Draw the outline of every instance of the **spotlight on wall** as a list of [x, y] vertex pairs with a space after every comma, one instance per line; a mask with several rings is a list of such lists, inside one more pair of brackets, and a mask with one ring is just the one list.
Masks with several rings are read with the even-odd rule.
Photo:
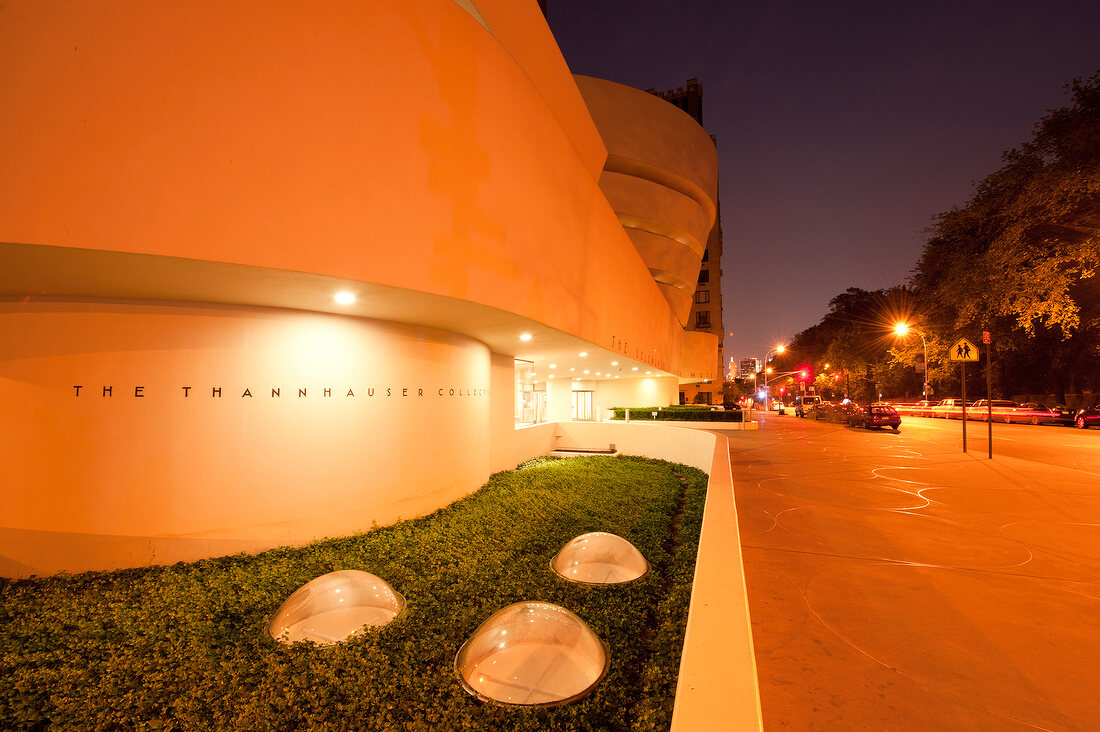
[[346, 291], [342, 291], [334, 295], [334, 299], [338, 304], [345, 305], [350, 305], [356, 301], [355, 295]]
[[519, 336], [520, 341], [529, 341], [532, 339], [532, 335], [528, 333], [524, 333]]

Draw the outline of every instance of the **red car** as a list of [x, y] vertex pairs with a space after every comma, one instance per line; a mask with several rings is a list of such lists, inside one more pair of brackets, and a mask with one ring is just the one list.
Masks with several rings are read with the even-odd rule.
[[873, 403], [866, 406], [861, 407], [849, 417], [849, 425], [854, 426], [861, 426], [868, 429], [890, 426], [896, 433], [900, 429], [901, 417], [896, 409], [891, 405], [883, 403]]
[[1073, 424], [1078, 428], [1085, 429], [1092, 426], [1100, 426], [1100, 401], [1090, 407], [1078, 411]]

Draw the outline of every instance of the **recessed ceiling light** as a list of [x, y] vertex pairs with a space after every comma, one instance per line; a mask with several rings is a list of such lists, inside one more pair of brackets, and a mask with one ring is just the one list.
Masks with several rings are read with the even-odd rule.
[[596, 375], [601, 375], [601, 372], [598, 372], [597, 370]]
[[645, 372], [647, 375], [651, 374], [651, 371], [647, 371]]
[[556, 377], [552, 374], [547, 377], [551, 379], [555, 378]]
[[583, 352], [583, 351], [579, 353], [579, 357], [587, 357], [587, 352]]
[[620, 363], [616, 361], [614, 361], [610, 363], [612, 366], [616, 366]]
[[584, 370], [583, 372], [584, 374], [588, 374], [591, 372], [588, 370]]
[[519, 336], [519, 337], [521, 341], [529, 341], [532, 339], [532, 335], [529, 333], [524, 333]]
[[571, 368], [573, 367], [569, 368], [570, 373], [571, 372], [575, 371], [575, 368]]
[[551, 368], [552, 369], [557, 367], [557, 364], [552, 364], [554, 363], [550, 364], [549, 363], [549, 368]]
[[614, 378], [620, 378], [620, 376], [619, 375], [615, 375]]
[[638, 369], [638, 367], [634, 367], [633, 366], [632, 371], [637, 371]]
[[356, 301], [355, 295], [350, 292], [344, 291], [334, 294], [334, 300], [339, 304], [344, 305], [348, 305]]

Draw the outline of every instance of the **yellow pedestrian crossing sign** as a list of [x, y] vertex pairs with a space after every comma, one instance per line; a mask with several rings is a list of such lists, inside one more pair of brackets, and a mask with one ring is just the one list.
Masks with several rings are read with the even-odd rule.
[[970, 361], [977, 362], [979, 359], [979, 354], [977, 346], [964, 338], [958, 341], [950, 347], [948, 355], [949, 361], [958, 362], [966, 362]]

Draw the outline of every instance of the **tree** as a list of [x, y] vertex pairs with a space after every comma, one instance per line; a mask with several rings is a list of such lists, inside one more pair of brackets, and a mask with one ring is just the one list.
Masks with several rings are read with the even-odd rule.
[[[842, 386], [827, 377], [819, 385], [825, 394], [841, 394], [850, 387], [852, 397], [865, 401], [876, 399], [879, 391], [893, 395], [912, 395], [914, 385], [920, 386], [915, 371], [899, 362], [892, 362], [890, 348], [895, 343], [894, 326], [898, 321], [912, 319], [916, 304], [908, 288], [899, 286], [875, 291], [852, 287], [834, 297], [829, 304], [829, 311], [818, 324], [796, 335], [788, 349], [807, 363], [815, 365], [815, 373], [822, 373], [827, 362], [833, 372], [840, 371], [847, 375]], [[918, 387], [914, 394], [921, 394]]]
[[[1072, 104], [1048, 113], [1037, 125], [1031, 140], [1003, 155], [1003, 166], [980, 182], [968, 203], [937, 216], [910, 284], [928, 309], [933, 328], [946, 342], [959, 333], [974, 337], [982, 330], [990, 331], [1002, 360], [998, 375], [1003, 389], [1053, 387], [1061, 401], [1067, 385], [1083, 388], [1100, 386], [1095, 362], [1100, 356], [1100, 291], [1095, 276], [1100, 264], [1100, 77], [1099, 73], [1086, 82], [1075, 80], [1068, 88]], [[898, 359], [909, 354], [898, 350]]]

